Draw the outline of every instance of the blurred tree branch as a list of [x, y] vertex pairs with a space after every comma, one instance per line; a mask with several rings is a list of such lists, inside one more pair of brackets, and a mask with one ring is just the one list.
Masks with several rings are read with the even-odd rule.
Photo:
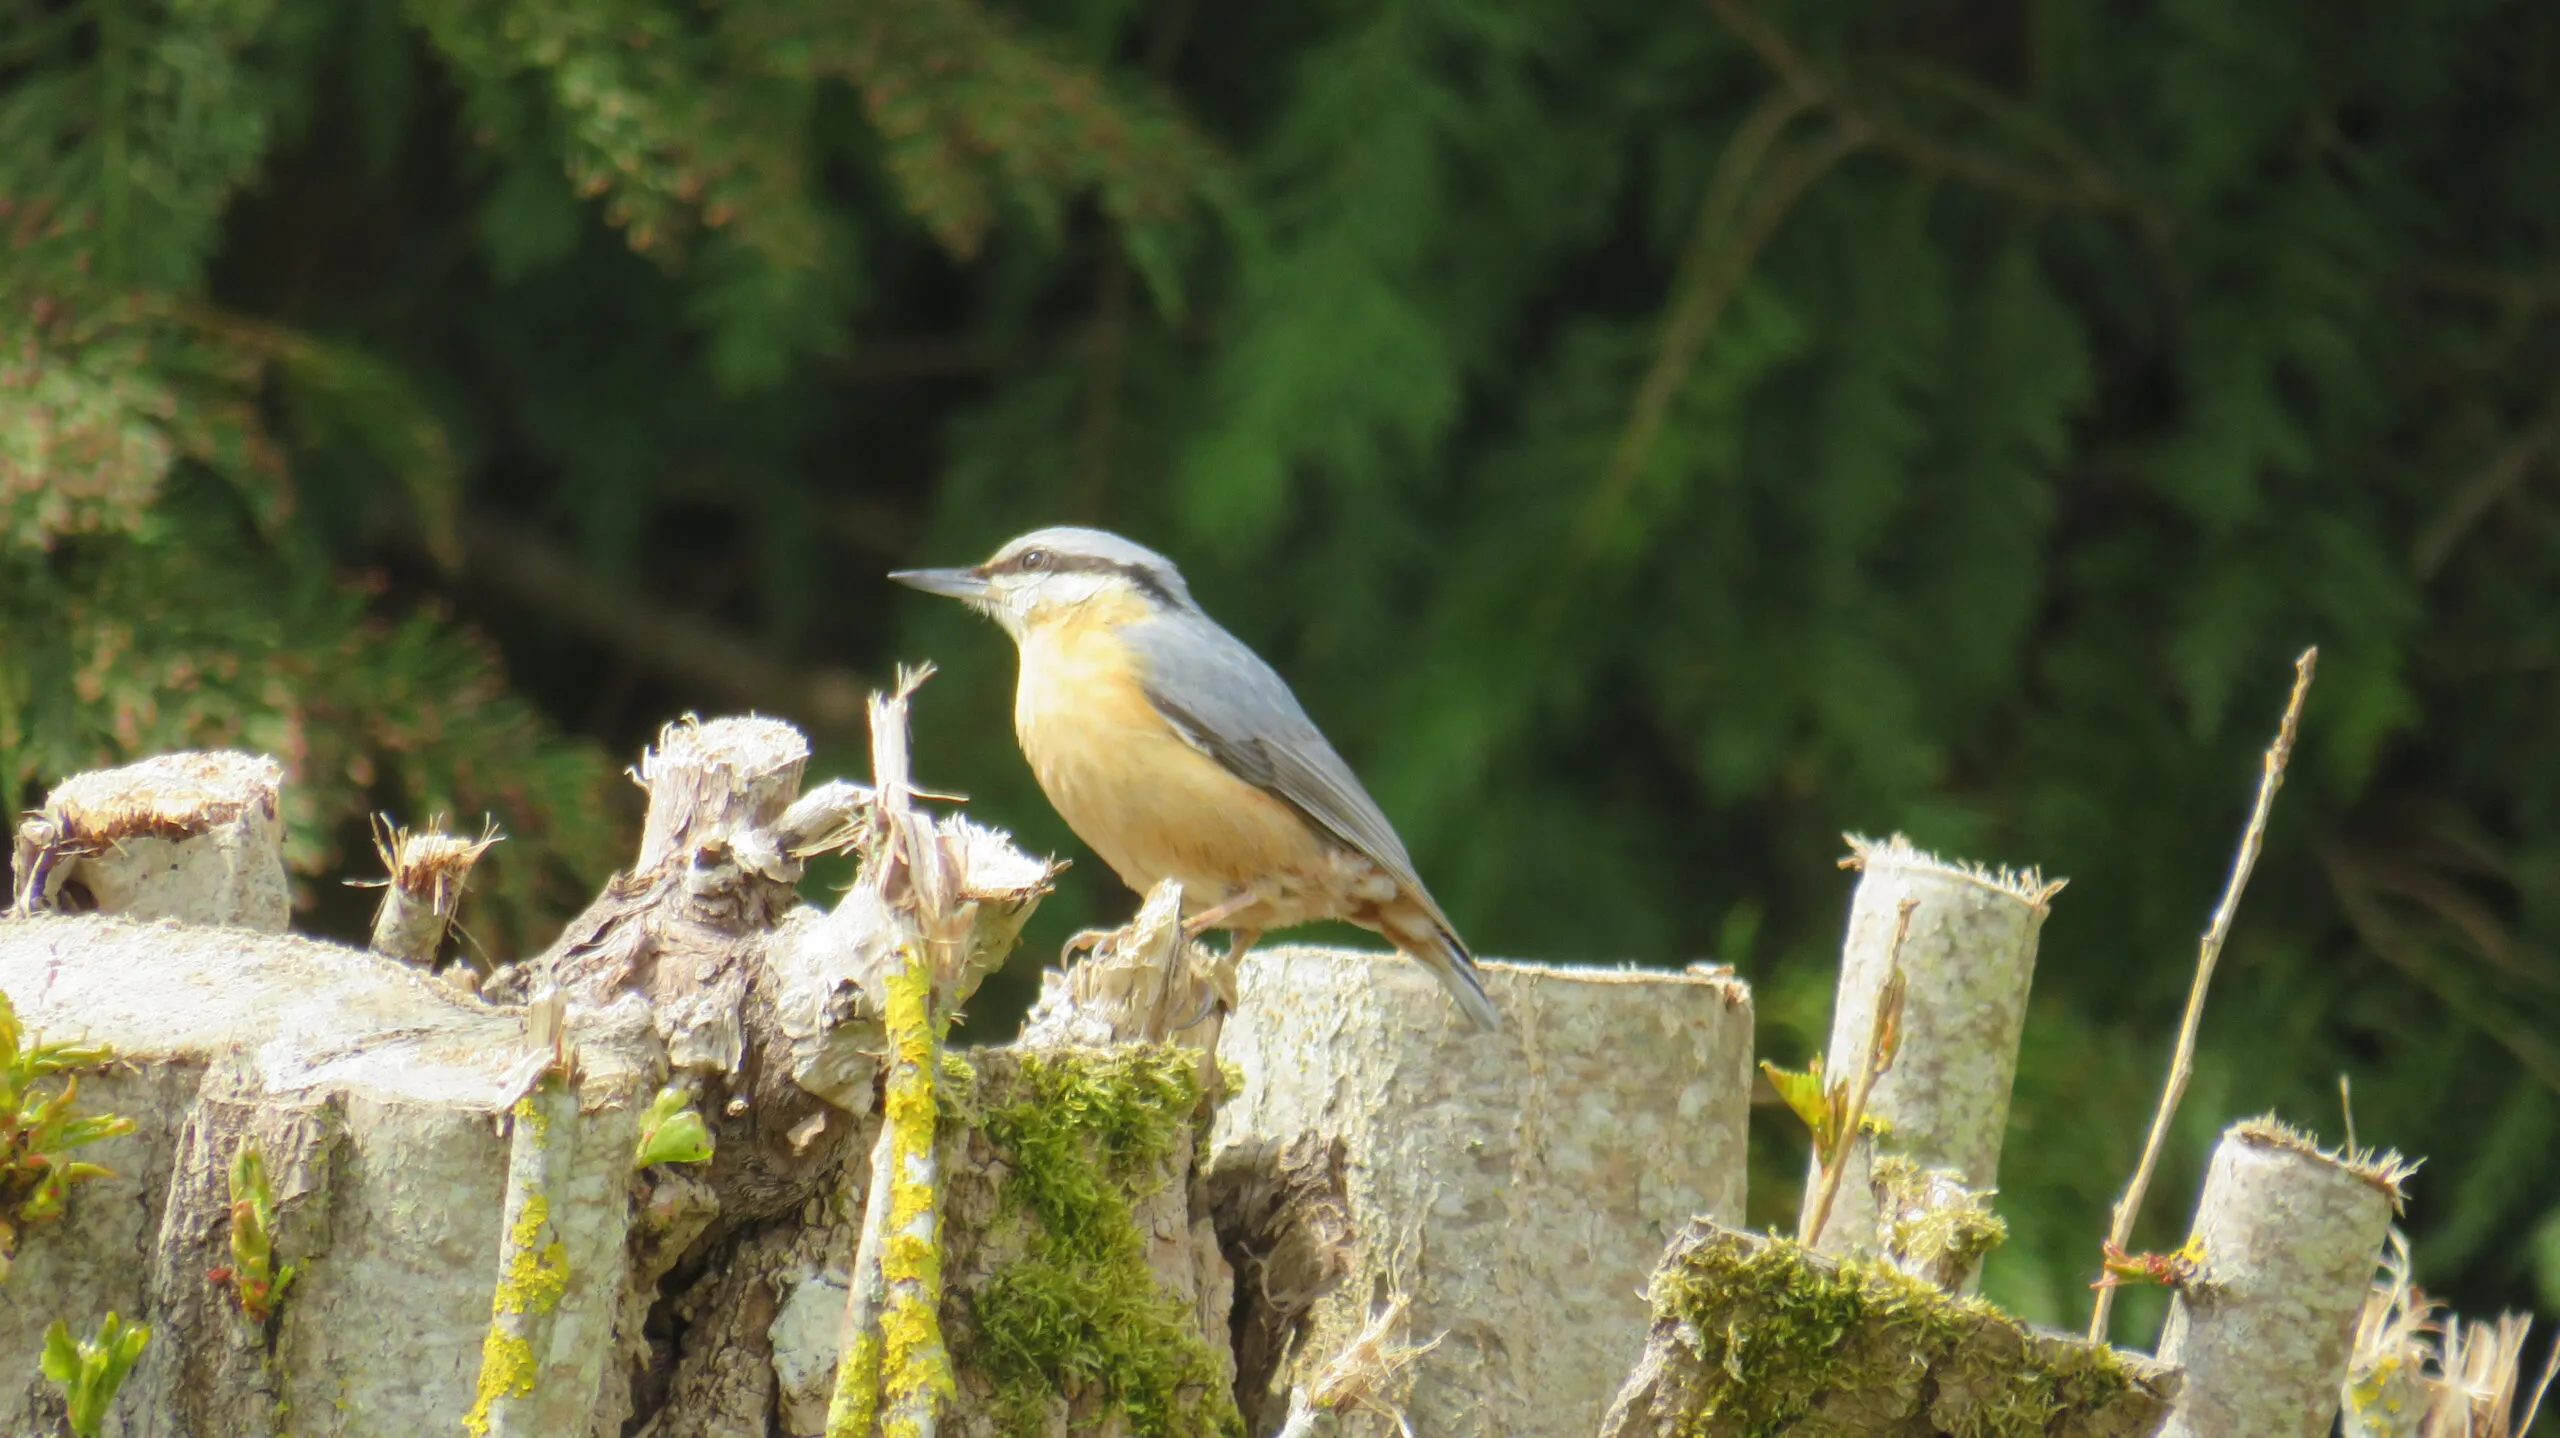
[[2534, 421], [2499, 448], [2455, 490], [2449, 504], [2419, 533], [2410, 550], [2413, 572], [2422, 580], [2433, 578], [2465, 536], [2500, 502], [2513, 493], [2560, 445], [2560, 393], [2555, 393]]
[[708, 620], [637, 595], [609, 590], [595, 583], [565, 552], [484, 512], [467, 513], [461, 522], [466, 579], [503, 595], [513, 603], [565, 625], [629, 661], [664, 678], [700, 688], [723, 703], [785, 717], [831, 737], [861, 733], [870, 684], [859, 673], [839, 667], [793, 663], [766, 651], [749, 637]]
[[[1710, 10], [1769, 66], [1805, 106], [1830, 110], [1847, 130], [1872, 138], [1878, 147], [1925, 171], [2035, 204], [2060, 208], [2093, 208], [2121, 213], [2138, 221], [2146, 231], [2166, 232], [2166, 217], [2129, 196], [2098, 163], [2067, 144], [2059, 146], [2065, 172], [2058, 177], [2039, 174], [1947, 143], [1871, 105], [1840, 82], [1822, 73], [1781, 33], [1740, 0], [1704, 0]], [[1928, 77], [1932, 87], [1957, 95], [1972, 108], [2002, 119], [2015, 119], [2016, 106], [1988, 90], [1925, 66], [1907, 65], [1899, 73]]]
[[[2430, 945], [2390, 912], [2382, 900], [2384, 866], [2350, 848], [2333, 844], [2323, 848], [2321, 858], [2342, 911], [2360, 942], [2505, 1050], [2543, 1085], [2560, 1094], [2560, 1048], [2543, 1036], [2536, 1019], [2521, 1011], [2512, 998], [2486, 993], [2462, 964], [2441, 962], [2429, 952]], [[2472, 929], [2473, 946], [2486, 958], [2512, 947], [2509, 942], [2476, 932], [2476, 922], [2484, 916], [2466, 906], [2466, 913], [2450, 916], [2459, 928]], [[2423, 886], [2404, 881], [2395, 886], [2405, 893], [2416, 894]]]

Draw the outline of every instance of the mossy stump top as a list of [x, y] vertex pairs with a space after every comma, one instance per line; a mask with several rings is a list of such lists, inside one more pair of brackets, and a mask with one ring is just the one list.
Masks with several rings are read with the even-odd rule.
[[2031, 1329], [1979, 1299], [1957, 1299], [1881, 1264], [1835, 1263], [1788, 1242], [1693, 1220], [1672, 1244], [1650, 1285], [1654, 1319], [1644, 1354], [1603, 1425], [1603, 1438], [1934, 1438], [2147, 1438], [2164, 1420], [2175, 1374], [2142, 1358]]

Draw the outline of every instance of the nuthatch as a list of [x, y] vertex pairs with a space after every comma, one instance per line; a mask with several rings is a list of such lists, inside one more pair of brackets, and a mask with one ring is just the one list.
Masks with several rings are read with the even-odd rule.
[[1172, 561], [1106, 531], [1061, 526], [1024, 534], [975, 567], [897, 572], [890, 578], [927, 592], [961, 599], [998, 622], [1019, 648], [1016, 735], [1043, 789], [1066, 822], [1125, 882], [1142, 894], [1167, 876], [1182, 882], [1190, 930], [1229, 928], [1232, 962], [1265, 931], [1323, 919], [1344, 919], [1377, 932], [1436, 975], [1470, 1018], [1488, 1030], [1499, 1022], [1467, 948], [1425, 887], [1391, 824], [1272, 668], [1198, 608]]

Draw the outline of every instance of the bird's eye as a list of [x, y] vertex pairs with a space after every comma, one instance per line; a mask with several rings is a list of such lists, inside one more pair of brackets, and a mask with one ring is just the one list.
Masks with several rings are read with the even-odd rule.
[[1050, 568], [1052, 558], [1049, 552], [1043, 549], [1035, 548], [1023, 551], [1016, 559], [1015, 565], [1022, 572], [1038, 572]]

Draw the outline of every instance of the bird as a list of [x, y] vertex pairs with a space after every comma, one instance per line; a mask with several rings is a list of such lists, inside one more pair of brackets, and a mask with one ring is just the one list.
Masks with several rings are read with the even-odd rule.
[[1061, 526], [1023, 533], [976, 566], [896, 571], [888, 578], [926, 593], [958, 599], [995, 621], [1015, 643], [1019, 663], [1014, 712], [1017, 739], [1045, 795], [1070, 828], [1130, 887], [1142, 894], [1167, 877], [1182, 883], [1188, 933], [1221, 926], [1230, 932], [1227, 973], [1265, 932], [1325, 919], [1344, 919], [1377, 933], [1433, 974], [1478, 1029], [1500, 1027], [1472, 954], [1419, 876], [1393, 825], [1274, 669], [1199, 607], [1173, 561], [1106, 530]]

